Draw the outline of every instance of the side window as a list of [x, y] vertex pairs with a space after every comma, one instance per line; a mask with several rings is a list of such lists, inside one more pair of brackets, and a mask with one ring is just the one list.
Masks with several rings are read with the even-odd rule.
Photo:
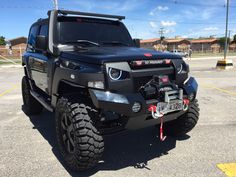
[[42, 35], [48, 37], [48, 24], [43, 24], [40, 29], [39, 35]]
[[38, 26], [35, 26], [31, 27], [28, 39], [27, 50], [30, 51], [34, 51], [35, 47], [36, 37], [38, 33]]

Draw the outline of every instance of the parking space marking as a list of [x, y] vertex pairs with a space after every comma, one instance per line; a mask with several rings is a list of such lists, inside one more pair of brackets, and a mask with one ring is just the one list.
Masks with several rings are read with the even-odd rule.
[[19, 86], [19, 84], [17, 84], [15, 85], [9, 89], [1, 93], [0, 92], [0, 97], [4, 96], [5, 95], [18, 88]]
[[217, 164], [217, 167], [221, 170], [229, 177], [236, 177], [236, 163], [223, 163], [225, 164], [221, 163], [223, 164]]
[[229, 94], [233, 96], [236, 96], [236, 92], [234, 92], [220, 88], [216, 87], [213, 85], [207, 84], [203, 84], [203, 87], [208, 88], [214, 89], [219, 91], [225, 93]]

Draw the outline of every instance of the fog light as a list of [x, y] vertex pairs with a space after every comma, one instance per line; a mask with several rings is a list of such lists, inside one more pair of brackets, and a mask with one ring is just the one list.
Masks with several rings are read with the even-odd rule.
[[141, 109], [141, 104], [139, 102], [135, 102], [132, 107], [132, 111], [136, 113], [140, 111]]
[[92, 81], [94, 82], [90, 81], [88, 83], [88, 87], [102, 89], [104, 89], [104, 83], [101, 81]]
[[109, 92], [108, 91], [106, 92], [101, 91], [97, 90], [93, 90], [93, 92], [98, 100], [103, 101], [112, 102], [124, 104], [129, 104], [129, 102], [125, 96]]

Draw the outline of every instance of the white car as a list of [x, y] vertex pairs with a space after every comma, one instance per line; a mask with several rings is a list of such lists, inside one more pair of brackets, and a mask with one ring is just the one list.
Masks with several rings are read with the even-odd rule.
[[183, 57], [188, 57], [188, 53], [187, 52], [183, 52], [178, 50], [172, 50], [174, 51], [170, 51], [173, 53], [179, 55]]

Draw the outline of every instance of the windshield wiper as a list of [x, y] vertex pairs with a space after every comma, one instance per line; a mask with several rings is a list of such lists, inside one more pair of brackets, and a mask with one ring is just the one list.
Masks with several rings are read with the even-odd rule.
[[97, 43], [92, 41], [86, 40], [70, 40], [72, 41], [67, 41], [64, 43], [74, 43], [83, 44], [87, 44], [97, 46], [101, 46]]
[[116, 45], [129, 46], [129, 44], [118, 41], [103, 41], [102, 44], [109, 44]]

